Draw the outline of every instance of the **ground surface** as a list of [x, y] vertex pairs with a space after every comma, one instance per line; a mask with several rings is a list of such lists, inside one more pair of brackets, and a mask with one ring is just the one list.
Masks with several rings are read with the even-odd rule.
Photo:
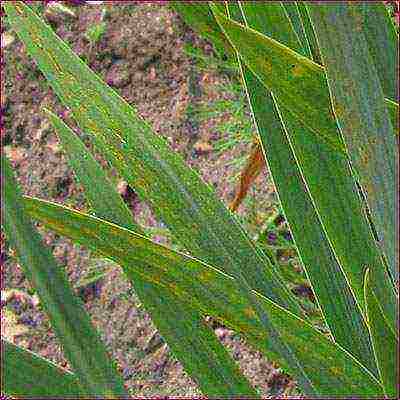
[[[47, 14], [47, 19], [60, 36], [69, 43], [76, 52], [129, 102], [137, 107], [139, 113], [151, 123], [155, 132], [168, 138], [173, 149], [182, 153], [189, 165], [198, 170], [206, 181], [214, 185], [218, 194], [228, 204], [234, 196], [234, 185], [228, 180], [238, 171], [227, 163], [248, 151], [248, 144], [238, 144], [234, 149], [221, 154], [214, 151], [214, 145], [219, 136], [215, 125], [230, 115], [223, 115], [200, 122], [193, 119], [192, 108], [230, 97], [230, 93], [216, 90], [217, 85], [226, 83], [227, 77], [212, 70], [200, 70], [184, 49], [185, 42], [210, 53], [210, 45], [200, 39], [165, 5], [134, 2], [118, 5], [114, 1], [113, 5], [73, 7], [74, 16], [63, 13]], [[44, 106], [62, 114], [64, 110], [33, 63], [27, 56], [22, 45], [11, 31], [2, 31], [5, 61], [2, 77], [1, 105], [4, 115], [5, 136], [3, 142], [5, 152], [11, 160], [25, 194], [63, 203], [78, 209], [87, 210], [81, 188], [76, 183], [54, 132], [42, 114]], [[137, 396], [181, 396], [192, 397], [200, 394], [195, 384], [186, 374], [159, 337], [149, 317], [118, 268], [114, 266], [105, 279], [95, 286], [76, 290], [82, 298], [94, 324], [98, 327], [111, 354], [117, 361], [129, 389]], [[61, 365], [67, 366], [57, 340], [33, 295], [33, 303], [9, 289], [18, 289], [24, 294], [33, 294], [32, 289], [12, 255], [2, 246], [2, 287], [10, 297], [4, 312], [2, 332], [15, 342]], [[246, 375], [265, 397], [277, 395], [286, 396], [293, 392], [294, 383], [274, 365], [253, 350], [231, 331], [219, 326], [215, 330], [217, 335], [228, 347]], [[66, 269], [71, 283], [77, 287], [80, 281], [91, 269], [104, 267], [104, 262], [96, 259], [85, 249], [42, 229], [45, 242], [52, 248], [60, 266]], [[251, 199], [239, 211], [243, 216], [250, 212], [251, 204], [257, 203], [257, 211], [248, 228], [255, 231], [258, 220], [262, 221], [276, 200], [267, 172], [258, 177]], [[115, 178], [115, 183], [132, 207], [137, 219], [146, 227], [159, 227], [145, 204], [139, 202], [133, 192], [128, 191], [122, 182]], [[106, 8], [106, 30], [97, 43], [90, 42], [85, 36], [88, 28], [100, 20], [103, 6]], [[164, 243], [168, 240], [158, 233], [154, 239]], [[68, 115], [64, 113], [67, 122], [71, 122]]]

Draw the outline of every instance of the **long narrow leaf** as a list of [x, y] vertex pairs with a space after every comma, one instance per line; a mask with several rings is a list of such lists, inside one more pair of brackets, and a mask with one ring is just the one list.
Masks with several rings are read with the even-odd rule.
[[[351, 161], [361, 180], [361, 184], [366, 193], [367, 200], [379, 239], [389, 263], [392, 278], [398, 280], [397, 268], [398, 264], [398, 239], [396, 224], [398, 216], [398, 200], [396, 186], [399, 162], [397, 144], [390, 118], [384, 103], [384, 93], [367, 41], [359, 24], [363, 19], [363, 15], [358, 7], [345, 4], [328, 5], [315, 2], [309, 9], [317, 34], [329, 84], [333, 105], [340, 129], [345, 139]], [[357, 56], [353, 57], [354, 52]]]
[[398, 75], [399, 55], [398, 51], [399, 39], [392, 19], [389, 14], [386, 6], [380, 1], [374, 2], [359, 2], [356, 7], [363, 18], [361, 26], [368, 45], [369, 52], [372, 58], [378, 74], [385, 97], [393, 100], [398, 101], [398, 84], [399, 80]]
[[[307, 183], [306, 189], [310, 191], [320, 219], [337, 258], [360, 306], [364, 304], [363, 287], [364, 271], [367, 265], [381, 273], [382, 295], [385, 300], [385, 306], [386, 312], [395, 318], [396, 302], [394, 291], [375, 243], [369, 226], [363, 214], [362, 205], [354, 179], [345, 154], [333, 149], [330, 142], [318, 140], [318, 136], [312, 134], [310, 127], [304, 124], [298, 116], [282, 106], [282, 102], [277, 101], [279, 108], [287, 117], [284, 122], [290, 135], [290, 143], [293, 147], [297, 162]], [[252, 29], [244, 27], [226, 18], [216, 11], [218, 22], [222, 21], [222, 26], [229, 38], [242, 49], [244, 48], [245, 54], [240, 53], [250, 70], [256, 69], [263, 70], [266, 62], [261, 59], [246, 58], [247, 54], [252, 54], [252, 44], [242, 40], [251, 36], [257, 44], [267, 51], [270, 44], [274, 50], [270, 56], [272, 61], [278, 59], [277, 64], [293, 51], [272, 39]], [[275, 88], [279, 89], [281, 80], [277, 75], [274, 84], [274, 97]], [[323, 74], [324, 69], [315, 64], [315, 72], [319, 71]], [[338, 233], [338, 222], [339, 221], [342, 232]], [[297, 60], [305, 60], [299, 54]], [[308, 78], [313, 81], [312, 74]], [[311, 63], [306, 59], [306, 64]], [[347, 240], [351, 237], [352, 241]]]
[[377, 283], [377, 277], [371, 276], [371, 271], [367, 270], [365, 278], [365, 293], [368, 319], [368, 323], [371, 335], [378, 367], [385, 391], [386, 395], [390, 398], [398, 398], [398, 358], [399, 341], [398, 340], [398, 331], [393, 331], [393, 329], [387, 321], [381, 308], [379, 298], [374, 289]]
[[234, 52], [229, 42], [222, 33], [206, 1], [204, 3], [193, 1], [171, 1], [170, 3], [172, 7], [192, 29], [196, 31], [201, 36], [211, 41], [218, 52], [218, 51], [223, 55], [233, 56]]
[[[328, 87], [323, 67], [317, 64], [279, 42], [254, 30], [227, 18], [216, 10], [215, 15], [225, 33], [246, 64], [269, 90], [273, 90], [279, 105], [290, 111], [312, 132], [331, 145], [335, 149], [344, 153], [346, 152], [343, 140], [339, 134], [335, 118], [331, 106]], [[387, 108], [387, 98], [384, 102]]]
[[[260, 31], [264, 31], [269, 30], [271, 33], [271, 37], [281, 36], [282, 43], [285, 43], [289, 48], [299, 50], [301, 51], [304, 56], [306, 52], [284, 8], [280, 2], [275, 2], [244, 1], [240, 3], [240, 7], [243, 11], [244, 18], [254, 21], [254, 25], [259, 27]], [[291, 9], [297, 10], [297, 6], [292, 1], [290, 5], [285, 4], [286, 9], [290, 8]], [[241, 22], [231, 14], [230, 18], [239, 22]]]
[[[198, 384], [204, 394], [211, 397], [226, 397], [232, 395], [257, 397], [256, 393], [240, 372], [228, 353], [209, 328], [202, 323], [202, 315], [177, 299], [162, 287], [144, 281], [140, 276], [136, 275], [131, 281], [136, 293], [144, 306], [150, 313], [152, 320], [176, 357], [181, 361], [185, 369]], [[61, 140], [63, 147], [67, 152], [68, 158], [78, 178], [85, 190], [85, 195], [90, 201], [92, 209], [98, 217], [102, 218], [143, 235], [142, 229], [132, 222], [132, 216], [113, 186], [108, 181], [106, 175], [85, 146], [69, 127], [65, 124], [55, 114], [48, 112], [49, 117]]]
[[287, 290], [281, 277], [271, 264], [267, 256], [252, 243], [242, 228], [210, 188], [202, 182], [198, 174], [188, 168], [182, 159], [171, 151], [162, 138], [153, 134], [149, 126], [139, 118], [135, 110], [99, 79], [69, 48], [52, 30], [23, 3], [17, 2], [4, 5], [11, 24], [64, 104], [71, 108], [74, 116], [82, 129], [92, 134], [108, 148], [106, 155], [115, 167], [140, 196], [148, 201], [156, 215], [161, 219], [175, 236], [193, 255], [213, 264], [241, 279], [244, 286], [248, 286], [257, 290], [300, 315], [301, 311], [293, 295]]
[[[301, 50], [301, 54], [307, 57], [312, 59], [312, 54], [310, 44], [307, 37], [303, 20], [302, 20], [299, 7], [296, 1], [283, 1], [282, 4], [293, 26], [293, 28], [297, 35], [300, 41], [302, 46]], [[281, 42], [286, 43], [286, 40]]]
[[[273, 355], [297, 378], [299, 373], [294, 365], [286, 362], [272, 347], [270, 337], [266, 335], [263, 325], [254, 312], [251, 304], [241, 293], [240, 286], [236, 280], [220, 271], [196, 259], [154, 243], [142, 236], [112, 224], [53, 203], [26, 197], [24, 205], [31, 216], [56, 232], [97, 251], [119, 263], [129, 278], [134, 279], [139, 274], [146, 281], [163, 287], [172, 294], [207, 315], [212, 315], [228, 326], [243, 334], [250, 343], [269, 357]], [[375, 378], [350, 355], [339, 346], [317, 331], [313, 327], [258, 293], [254, 292], [272, 323], [279, 331], [283, 339], [292, 349], [296, 357], [304, 367], [305, 372], [312, 381], [317, 395], [339, 397], [354, 395], [362, 397], [378, 397], [382, 395], [382, 388]]]
[[12, 174], [12, 170], [3, 154], [1, 160], [2, 185], [4, 192], [2, 193], [1, 204], [3, 228], [11, 247], [17, 252], [17, 256], [27, 278], [35, 288], [52, 325], [62, 345], [65, 354], [81, 383], [83, 393], [98, 398], [111, 397], [118, 398], [127, 397], [127, 393], [124, 388], [122, 378], [117, 374], [115, 365], [109, 358], [82, 305], [72, 291], [63, 271], [56, 263], [49, 250], [42, 245], [40, 236], [34, 228], [24, 210], [19, 189]]
[[[294, 119], [288, 112], [279, 111], [273, 97], [246, 66], [243, 66], [243, 76], [256, 124], [276, 187], [301, 257], [305, 270], [309, 277], [323, 315], [335, 340], [343, 346], [373, 371], [377, 373], [367, 328], [360, 309], [356, 302], [342, 267], [338, 261], [318, 214], [314, 207], [313, 198], [309, 196], [307, 184], [303, 180], [313, 179], [314, 174], [303, 175], [296, 159], [296, 148], [292, 148], [290, 138], [281, 122], [281, 112], [286, 123]], [[274, 39], [283, 40], [288, 36], [284, 31], [293, 28], [280, 21], [275, 21], [280, 28], [270, 29], [270, 25], [259, 24], [259, 20], [249, 13], [247, 8], [243, 8], [247, 22], [261, 32], [273, 35]], [[346, 265], [353, 275], [360, 269], [359, 286], [361, 298], [362, 296], [362, 268], [353, 259]], [[327, 146], [315, 140], [317, 149], [312, 148], [310, 153], [313, 159], [316, 153], [323, 156], [325, 151], [331, 152]], [[314, 170], [319, 175], [330, 166], [324, 164], [325, 159], [317, 158], [319, 169]], [[343, 182], [339, 182], [339, 191]], [[331, 183], [334, 185], [335, 176]], [[311, 144], [311, 135], [308, 140]]]
[[257, 299], [250, 291], [253, 287], [301, 316], [301, 309], [293, 295], [287, 289], [281, 276], [264, 253], [252, 243], [244, 231], [222, 203], [193, 171], [189, 170], [182, 160], [170, 151], [163, 140], [153, 134], [150, 129], [118, 95], [103, 83], [87, 67], [29, 8], [18, 2], [17, 6], [5, 5], [11, 24], [25, 44], [63, 102], [72, 108], [73, 114], [81, 128], [93, 134], [110, 149], [105, 154], [113, 165], [136, 191], [151, 204], [154, 211], [176, 237], [191, 253], [232, 273], [239, 280], [241, 293], [249, 301], [260, 318], [275, 350], [298, 370], [298, 380], [308, 394], [317, 394], [309, 377], [290, 347], [273, 325]]
[[65, 370], [29, 351], [15, 345], [1, 338], [2, 357], [1, 358], [1, 391], [12, 396], [36, 398], [63, 399], [76, 399], [83, 396], [82, 389], [76, 376], [70, 372]]
[[313, 61], [319, 64], [322, 64], [322, 60], [314, 29], [313, 28], [310, 17], [307, 10], [306, 4], [302, 1], [296, 1], [297, 5], [305, 31], [308, 42], [311, 50], [312, 56]]

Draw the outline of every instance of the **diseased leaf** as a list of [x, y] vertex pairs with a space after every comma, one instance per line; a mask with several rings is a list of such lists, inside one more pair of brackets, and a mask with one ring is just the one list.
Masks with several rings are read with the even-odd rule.
[[[259, 81], [249, 68], [243, 65], [243, 77], [255, 121], [275, 185], [307, 275], [309, 279], [325, 320], [335, 340], [372, 371], [377, 374], [367, 328], [360, 307], [363, 303], [363, 267], [365, 260], [380, 263], [369, 254], [365, 257], [365, 239], [356, 228], [364, 226], [363, 234], [369, 234], [368, 227], [356, 213], [353, 224], [347, 224], [348, 219], [353, 217], [351, 206], [361, 213], [357, 200], [343, 188], [344, 182], [351, 188], [354, 183], [345, 159], [314, 135], [308, 134], [290, 113], [278, 107], [275, 99]], [[252, 26], [266, 34], [274, 34], [276, 40], [284, 39], [287, 35], [280, 35], [280, 29], [269, 30], [269, 25], [258, 25], [258, 19], [253, 19], [250, 14], [245, 17]], [[350, 247], [347, 239], [348, 229], [354, 239]], [[337, 200], [337, 196], [345, 196], [344, 206]], [[321, 190], [322, 182], [328, 182], [329, 186], [326, 190]], [[282, 30], [287, 29], [288, 25], [278, 23]], [[339, 253], [332, 244], [339, 245]], [[355, 246], [357, 242], [363, 244], [359, 247]], [[304, 168], [305, 157], [308, 162]], [[338, 234], [339, 224], [342, 231]]]
[[[309, 9], [317, 33], [335, 113], [342, 134], [345, 140], [351, 162], [359, 177], [361, 185], [366, 194], [366, 198], [382, 249], [387, 257], [392, 279], [398, 281], [397, 265], [398, 267], [399, 239], [397, 233], [396, 220], [398, 213], [398, 197], [395, 183], [398, 179], [398, 144], [384, 99], [384, 93], [380, 79], [371, 53], [377, 50], [371, 48], [364, 34], [364, 15], [361, 8], [354, 4], [337, 4], [327, 5], [320, 2], [313, 2]], [[373, 17], [368, 15], [368, 27], [373, 25]], [[379, 70], [383, 75], [384, 64]], [[377, 17], [376, 24], [380, 21]], [[394, 46], [390, 51], [395, 51]]]
[[74, 117], [82, 129], [96, 138], [96, 144], [116, 169], [139, 195], [149, 203], [157, 217], [161, 219], [180, 243], [195, 256], [213, 264], [241, 279], [244, 287], [256, 289], [299, 315], [303, 314], [295, 298], [285, 286], [283, 279], [264, 253], [254, 245], [236, 220], [208, 186], [202, 182], [198, 174], [188, 168], [180, 157], [170, 150], [163, 138], [154, 134], [149, 127], [126, 102], [100, 80], [69, 48], [52, 30], [23, 3], [18, 3], [4, 5], [11, 24], [59, 97], [66, 106], [71, 108]]
[[1, 389], [2, 393], [20, 397], [59, 399], [75, 399], [84, 394], [76, 376], [70, 372], [48, 361], [29, 351], [17, 346], [2, 338], [1, 341], [2, 352], [1, 363]]
[[[119, 263], [129, 279], [134, 279], [138, 274], [145, 281], [159, 286], [205, 315], [211, 315], [242, 334], [255, 348], [276, 359], [298, 380], [299, 374], [297, 366], [287, 361], [272, 345], [270, 336], [265, 330], [264, 325], [253, 311], [251, 302], [243, 296], [239, 284], [235, 279], [219, 270], [185, 254], [179, 253], [157, 244], [140, 235], [110, 223], [46, 201], [25, 197], [25, 207], [31, 216], [59, 234], [64, 235], [81, 244], [97, 251]], [[339, 346], [317, 331], [313, 327], [258, 293], [253, 292], [259, 300], [261, 306], [270, 319], [271, 323], [291, 350], [293, 355], [303, 367], [303, 371], [312, 382], [314, 393], [321, 396], [343, 397], [352, 394], [362, 397], [378, 397], [382, 395], [381, 386], [373, 376], [357, 361]]]
[[[92, 325], [84, 308], [72, 291], [63, 270], [58, 266], [49, 250], [42, 245], [40, 236], [33, 227], [22, 205], [20, 191], [13, 176], [11, 168], [6, 158], [2, 154], [1, 161], [2, 194], [1, 198], [2, 226], [11, 247], [16, 251], [18, 260], [27, 278], [36, 289], [42, 305], [50, 320], [51, 324], [61, 343], [66, 357], [79, 378], [83, 394], [96, 398], [102, 398], [112, 396], [116, 398], [128, 397], [121, 377], [117, 374], [115, 365], [109, 358], [104, 347]], [[30, 394], [25, 392], [25, 396]]]
[[385, 316], [375, 289], [377, 283], [376, 279], [379, 277], [368, 269], [365, 276], [365, 301], [367, 310], [368, 324], [373, 343], [374, 351], [381, 379], [384, 387], [385, 393], [389, 398], [398, 398], [399, 395], [398, 390], [398, 350], [399, 346], [398, 335], [398, 330], [393, 331], [393, 326], [390, 326]]
[[234, 212], [237, 210], [243, 200], [246, 196], [249, 189], [265, 166], [264, 158], [260, 144], [257, 142], [252, 145], [252, 148], [246, 164], [244, 168], [241, 173], [239, 184], [236, 190], [235, 198], [230, 205], [230, 209]]
[[[232, 394], [257, 398], [257, 394], [240, 372], [227, 351], [218, 340], [209, 327], [203, 324], [203, 317], [199, 312], [188, 306], [162, 287], [146, 282], [137, 273], [131, 281], [136, 293], [147, 311], [149, 311], [153, 321], [177, 358], [182, 362], [184, 368], [197, 383], [204, 394], [213, 397], [226, 397]], [[48, 112], [51, 121], [61, 139], [63, 147], [67, 152], [69, 160], [85, 190], [85, 194], [97, 216], [143, 235], [142, 229], [136, 224], [132, 222], [132, 216], [113, 186], [109, 183], [104, 172], [84, 145], [68, 126], [63, 123], [56, 115]]]
[[[279, 42], [254, 30], [227, 18], [216, 10], [214, 14], [232, 45], [237, 50], [244, 62], [248, 67], [268, 89], [273, 91], [279, 105], [294, 114], [297, 119], [315, 135], [326, 141], [335, 150], [346, 154], [346, 149], [344, 143], [339, 133], [335, 117], [332, 110], [324, 68]], [[388, 100], [384, 100], [385, 108]]]

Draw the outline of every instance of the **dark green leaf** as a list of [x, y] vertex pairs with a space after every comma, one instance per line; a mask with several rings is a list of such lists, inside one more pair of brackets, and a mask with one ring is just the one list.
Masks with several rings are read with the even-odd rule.
[[368, 323], [372, 339], [376, 359], [380, 375], [386, 395], [390, 398], [398, 398], [398, 367], [399, 363], [398, 356], [399, 343], [398, 338], [398, 329], [394, 331], [392, 326], [388, 323], [380, 303], [379, 298], [375, 289], [379, 277], [368, 269], [365, 276], [365, 301], [367, 309]]
[[[360, 182], [364, 190], [381, 246], [387, 257], [393, 279], [398, 279], [397, 269], [398, 263], [399, 241], [396, 224], [398, 205], [396, 183], [398, 179], [398, 144], [388, 112], [384, 102], [384, 92], [375, 66], [374, 59], [370, 53], [371, 49], [363, 31], [364, 16], [357, 4], [353, 5], [341, 4], [326, 5], [314, 1], [313, 6], [309, 7], [311, 15], [317, 34], [329, 84], [333, 105], [340, 129], [344, 137], [352, 165], [360, 178]], [[368, 26], [372, 25], [372, 16], [368, 17]], [[394, 47], [390, 50], [395, 51]]]
[[109, 396], [120, 398], [127, 396], [121, 377], [117, 374], [115, 365], [109, 358], [81, 303], [73, 293], [62, 269], [58, 266], [49, 250], [42, 245], [40, 236], [34, 228], [24, 210], [20, 197], [20, 192], [13, 176], [11, 168], [3, 154], [1, 158], [2, 184], [3, 194], [2, 192], [1, 204], [3, 228], [11, 247], [16, 251], [19, 262], [26, 276], [36, 290], [41, 302], [60, 341], [66, 356], [79, 379], [82, 386], [82, 392], [89, 396], [103, 398]]
[[[282, 4], [288, 16], [293, 27], [292, 29], [284, 29], [287, 31], [294, 31], [297, 35], [301, 43], [301, 51], [300, 49], [301, 54], [309, 58], [312, 58], [311, 48], [306, 34], [304, 24], [300, 14], [298, 2], [294, 1], [285, 1], [280, 3], [281, 7]], [[287, 43], [288, 47], [292, 47], [289, 45], [289, 41], [282, 41], [282, 43]], [[292, 49], [296, 50], [297, 46]], [[238, 20], [235, 21], [239, 22]], [[273, 35], [270, 36], [274, 37]]]
[[81, 388], [75, 375], [65, 370], [29, 351], [15, 345], [1, 338], [2, 355], [1, 360], [1, 389], [2, 393], [20, 397], [60, 399], [75, 399], [83, 395]]
[[[202, 323], [202, 316], [199, 312], [188, 307], [163, 288], [143, 280], [140, 275], [136, 275], [131, 281], [136, 293], [158, 329], [172, 350], [174, 354], [182, 363], [185, 369], [198, 383], [200, 388], [205, 395], [215, 397], [227, 397], [233, 393], [238, 396], [248, 396], [257, 397], [256, 393], [240, 372], [228, 353], [209, 328]], [[86, 196], [90, 201], [92, 208], [98, 217], [105, 219], [143, 235], [142, 229], [132, 222], [132, 216], [113, 186], [108, 181], [106, 175], [84, 145], [68, 126], [52, 113], [48, 113], [52, 123], [55, 127], [77, 176], [84, 187]]]
[[[243, 75], [251, 107], [269, 167], [306, 272], [309, 278], [327, 325], [336, 341], [373, 372], [377, 373], [367, 328], [361, 310], [363, 302], [363, 265], [366, 260], [370, 261], [374, 258], [364, 258], [365, 242], [363, 237], [359, 238], [359, 226], [363, 227], [368, 238], [368, 228], [364, 221], [356, 214], [354, 226], [345, 222], [341, 224], [345, 240], [339, 240], [337, 227], [340, 221], [347, 221], [349, 211], [347, 202], [355, 202], [343, 190], [346, 185], [353, 189], [354, 183], [345, 159], [315, 136], [307, 132], [306, 128], [297, 123], [292, 114], [278, 108], [273, 96], [259, 82], [249, 68], [243, 65]], [[247, 22], [254, 28], [276, 40], [284, 40], [287, 34], [281, 34], [281, 30], [292, 29], [283, 23], [278, 23], [279, 28], [270, 29], [268, 24], [262, 24], [243, 8]], [[338, 259], [334, 245], [339, 241], [341, 251]], [[355, 239], [349, 248], [347, 238], [349, 234]], [[362, 213], [356, 197], [355, 212]], [[329, 187], [325, 190], [320, 189], [324, 181], [329, 183]], [[336, 200], [344, 195], [344, 205]], [[352, 292], [357, 289], [358, 299]], [[361, 246], [356, 246], [357, 238]]]
[[[206, 315], [214, 316], [223, 323], [242, 333], [250, 343], [269, 357], [273, 356], [296, 378], [300, 377], [297, 367], [276, 352], [270, 336], [266, 333], [263, 325], [253, 310], [252, 303], [243, 296], [238, 282], [221, 271], [184, 254], [176, 252], [155, 243], [140, 235], [107, 222], [52, 203], [37, 199], [25, 198], [25, 206], [30, 215], [56, 232], [97, 251], [119, 263], [128, 277], [133, 280], [140, 275], [144, 281], [160, 286], [167, 292]], [[315, 395], [339, 397], [355, 395], [362, 397], [380, 397], [382, 392], [378, 382], [363, 366], [339, 346], [317, 331], [313, 327], [258, 293], [254, 292], [260, 302], [261, 306], [279, 332], [282, 340], [290, 346], [294, 356], [302, 365], [305, 373], [312, 382]]]

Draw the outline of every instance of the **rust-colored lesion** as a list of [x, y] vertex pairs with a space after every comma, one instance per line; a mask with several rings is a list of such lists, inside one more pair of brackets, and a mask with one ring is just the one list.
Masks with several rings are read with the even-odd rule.
[[229, 207], [233, 213], [236, 211], [246, 196], [250, 187], [259, 175], [265, 166], [265, 162], [261, 146], [261, 144], [258, 140], [253, 143], [249, 157], [246, 165], [240, 176], [240, 180], [238, 188], [236, 190], [236, 194], [234, 199]]
[[14, 1], [13, 4], [18, 15], [19, 14], [20, 16], [24, 16], [24, 10], [22, 5], [20, 4], [23, 2], [19, 1]]

